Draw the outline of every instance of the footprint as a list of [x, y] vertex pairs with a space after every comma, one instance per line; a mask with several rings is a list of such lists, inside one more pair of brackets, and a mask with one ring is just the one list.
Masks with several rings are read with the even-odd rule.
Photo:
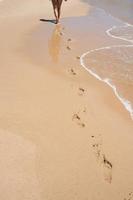
[[80, 56], [75, 57], [78, 59], [80, 59]]
[[72, 120], [76, 120], [74, 119], [78, 120], [81, 120], [79, 115], [78, 114], [74, 114], [72, 118]]
[[73, 75], [77, 75], [73, 68], [72, 68], [68, 71]]
[[103, 162], [105, 166], [106, 167], [110, 169], [112, 169], [113, 166], [111, 162], [107, 160], [104, 154], [103, 155]]
[[87, 113], [87, 111], [86, 107], [84, 107], [83, 112], [83, 113]]
[[85, 89], [80, 87], [79, 90], [78, 94], [81, 96], [85, 93]]
[[102, 150], [102, 144], [99, 137], [98, 141], [96, 141], [96, 139], [94, 135], [91, 136], [91, 137], [94, 141], [92, 145], [94, 152], [95, 155], [99, 164], [100, 164], [101, 169], [102, 168], [104, 179], [106, 182], [111, 183], [112, 181], [112, 170], [113, 166], [112, 164], [106, 157]]
[[66, 41], [71, 42], [73, 40], [70, 38]]
[[62, 32], [59, 33], [61, 37], [63, 34]]
[[111, 162], [107, 160], [107, 159], [103, 153], [102, 157], [103, 155], [103, 162], [102, 160], [103, 166], [103, 170], [105, 182], [106, 181], [109, 183], [113, 182], [112, 181], [112, 170], [113, 166]]
[[71, 49], [68, 45], [66, 48], [67, 50], [71, 50]]
[[133, 192], [128, 193], [128, 196], [122, 200], [133, 200]]
[[96, 143], [92, 145], [94, 152], [94, 153], [96, 157], [98, 162], [99, 162], [99, 161], [101, 154], [101, 144], [100, 143]]
[[84, 124], [81, 120], [81, 116], [80, 118], [79, 114], [74, 114], [72, 118], [72, 121], [75, 121], [79, 126], [84, 128], [85, 126], [85, 122]]
[[84, 128], [85, 126], [85, 124], [81, 122], [79, 123], [78, 124], [78, 125]]

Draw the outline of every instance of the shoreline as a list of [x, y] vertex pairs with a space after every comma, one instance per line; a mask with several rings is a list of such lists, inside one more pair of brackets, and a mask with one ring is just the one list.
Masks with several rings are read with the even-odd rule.
[[133, 41], [125, 38], [121, 36], [120, 37], [118, 36], [112, 35], [110, 32], [111, 30], [116, 29], [120, 27], [121, 28], [132, 27], [132, 25], [127, 23], [124, 24], [126, 25], [120, 26], [114, 26], [112, 27], [107, 30], [106, 31], [107, 35], [110, 37], [124, 41], [126, 41], [131, 44], [123, 45], [125, 44], [117, 45], [107, 46], [96, 49], [93, 49], [89, 51], [84, 53], [83, 55], [82, 53], [80, 60], [81, 66], [93, 76], [100, 81], [104, 82], [106, 84], [110, 87], [111, 87], [114, 93], [119, 100], [123, 105], [127, 111], [128, 111], [130, 115], [132, 120], [133, 120], [133, 104], [132, 104], [133, 102], [130, 102], [127, 98], [126, 100], [124, 96], [123, 98], [119, 93], [117, 89], [116, 85], [113, 84], [111, 80], [107, 77], [104, 79], [103, 79], [97, 74], [86, 67], [84, 63], [84, 59], [86, 56], [87, 55], [93, 52], [105, 49], [108, 49], [122, 47], [133, 47]]

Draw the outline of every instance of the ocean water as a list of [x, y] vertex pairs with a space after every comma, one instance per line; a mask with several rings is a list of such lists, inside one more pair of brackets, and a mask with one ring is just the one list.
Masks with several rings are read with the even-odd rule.
[[133, 24], [133, 0], [84, 0], [84, 1], [89, 3], [89, 4], [93, 6], [98, 7], [105, 10], [106, 12], [111, 14], [113, 16], [129, 23]]
[[100, 1], [96, 0], [88, 0], [89, 3], [97, 8], [97, 11], [102, 13], [101, 11], [105, 12], [106, 18], [111, 18], [115, 19], [113, 20], [120, 23], [116, 24], [112, 24], [109, 28], [106, 29], [105, 33], [110, 39], [114, 39], [116, 41], [116, 45], [114, 42], [106, 46], [102, 46], [94, 49], [89, 50], [82, 55], [80, 60], [82, 65], [88, 72], [94, 76], [99, 80], [104, 82], [110, 86], [114, 92], [117, 97], [121, 102], [125, 108], [129, 113], [133, 120], [133, 24], [132, 26], [133, 18], [133, 0], [103, 0]]

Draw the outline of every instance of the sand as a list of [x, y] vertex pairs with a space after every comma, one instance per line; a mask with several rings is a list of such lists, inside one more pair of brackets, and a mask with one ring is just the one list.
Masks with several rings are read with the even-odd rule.
[[[80, 33], [75, 30], [76, 34], [74, 32], [71, 25], [71, 20], [79, 19], [87, 14], [92, 8], [77, 0], [70, 1], [69, 3], [64, 3], [62, 24], [55, 28], [55, 24], [42, 22], [39, 19], [50, 19], [53, 17], [50, 2], [38, 1], [33, 0], [25, 1], [14, 0], [12, 1], [2, 1], [0, 7], [0, 96], [0, 156], [1, 160], [0, 169], [0, 200], [7, 200], [68, 200], [128, 200], [133, 198], [133, 177], [132, 173], [133, 165], [133, 123], [129, 114], [116, 97], [112, 90], [105, 84], [97, 80], [86, 72], [80, 65], [79, 57], [84, 51], [85, 38], [79, 40]], [[97, 41], [93, 40], [91, 45], [95, 45]]]

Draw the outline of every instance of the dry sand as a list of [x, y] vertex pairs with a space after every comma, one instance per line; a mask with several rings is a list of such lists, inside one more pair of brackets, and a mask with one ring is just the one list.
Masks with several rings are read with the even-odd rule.
[[[76, 36], [69, 33], [71, 27], [65, 18], [63, 24], [54, 29], [55, 24], [40, 22], [39, 19], [51, 17], [52, 12], [50, 2], [38, 1], [33, 0], [25, 1], [13, 0], [11, 5], [11, 1], [5, 0], [0, 4], [0, 156], [1, 160], [0, 169], [0, 199], [3, 200], [108, 200], [133, 200], [133, 123], [129, 115], [115, 96], [110, 88], [90, 75], [80, 66], [79, 57], [84, 45], [81, 42], [81, 49], [77, 49], [81, 41], [76, 44]], [[91, 8], [77, 0], [73, 0], [65, 4], [63, 17], [68, 17], [85, 15]]]

